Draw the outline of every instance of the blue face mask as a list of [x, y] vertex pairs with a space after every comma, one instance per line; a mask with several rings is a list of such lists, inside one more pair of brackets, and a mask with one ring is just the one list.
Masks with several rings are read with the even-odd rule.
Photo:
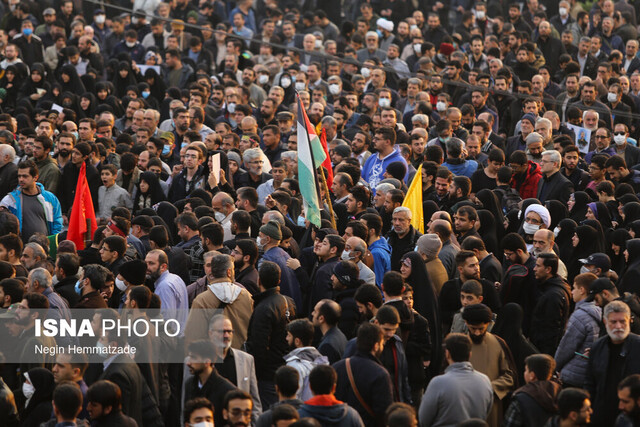
[[82, 294], [82, 290], [84, 286], [81, 285], [81, 280], [78, 280], [75, 285], [74, 289], [76, 293], [76, 294], [80, 295]]
[[383, 38], [383, 34], [381, 30], [377, 29], [379, 30], [376, 30], [376, 32], [379, 38]]
[[297, 220], [297, 225], [301, 227], [305, 227], [305, 217], [300, 215]]
[[23, 28], [22, 31], [23, 35], [28, 36], [32, 35], [33, 33], [33, 29], [29, 28]]
[[165, 145], [163, 148], [162, 152], [162, 156], [168, 156], [171, 150], [171, 146]]
[[182, 142], [181, 147], [182, 148], [184, 148], [188, 146], [190, 144], [186, 142]]
[[145, 100], [146, 99], [150, 96], [150, 92], [145, 91], [143, 93], [142, 91], [142, 96]]
[[71, 132], [75, 137], [76, 141], [78, 141], [79, 135], [77, 131], [73, 131], [75, 132]]

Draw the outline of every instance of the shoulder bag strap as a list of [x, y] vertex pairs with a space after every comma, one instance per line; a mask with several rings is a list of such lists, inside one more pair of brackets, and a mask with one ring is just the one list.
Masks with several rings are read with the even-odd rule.
[[346, 358], [346, 368], [349, 380], [353, 391], [360, 404], [361, 404], [370, 416], [375, 417], [374, 413], [370, 407], [364, 400], [360, 394], [356, 385], [351, 368], [350, 362], [350, 358]]

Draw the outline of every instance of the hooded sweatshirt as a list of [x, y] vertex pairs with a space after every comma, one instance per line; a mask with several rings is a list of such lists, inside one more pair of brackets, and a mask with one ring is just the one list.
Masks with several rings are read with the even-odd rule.
[[[532, 381], [515, 391], [513, 397], [512, 406], [517, 405], [522, 422], [526, 421], [526, 425], [542, 426], [554, 415], [558, 412], [556, 401], [561, 388], [559, 384], [551, 381]], [[508, 413], [514, 408], [510, 407]]]
[[313, 397], [309, 384], [308, 377], [312, 369], [317, 365], [328, 365], [329, 361], [327, 357], [323, 355], [314, 347], [310, 346], [295, 349], [286, 355], [284, 357], [286, 364], [296, 369], [299, 374], [299, 385], [297, 397], [305, 402]]
[[357, 411], [346, 404], [338, 400], [332, 395], [317, 395], [305, 402], [298, 411], [301, 418], [308, 417], [312, 417], [319, 421], [322, 426], [343, 427], [356, 427], [365, 426]]
[[391, 269], [391, 247], [387, 241], [387, 240], [381, 237], [381, 238], [374, 242], [368, 247], [374, 259], [374, 270], [377, 286], [381, 287], [384, 274]]

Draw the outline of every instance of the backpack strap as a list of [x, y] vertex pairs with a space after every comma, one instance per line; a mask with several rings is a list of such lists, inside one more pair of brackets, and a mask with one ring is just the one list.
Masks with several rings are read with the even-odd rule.
[[368, 414], [375, 418], [375, 414], [370, 407], [364, 400], [360, 394], [356, 385], [353, 375], [350, 363], [350, 358], [346, 358], [346, 368], [349, 380], [353, 391], [360, 404], [364, 407]]

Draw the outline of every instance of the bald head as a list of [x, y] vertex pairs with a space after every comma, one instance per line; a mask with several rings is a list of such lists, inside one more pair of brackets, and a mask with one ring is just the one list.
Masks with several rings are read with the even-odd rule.
[[452, 232], [452, 228], [451, 223], [445, 220], [439, 219], [435, 219], [437, 220], [432, 221], [431, 225], [429, 229], [429, 233], [433, 233], [438, 235], [443, 242], [448, 240], [450, 237]]

